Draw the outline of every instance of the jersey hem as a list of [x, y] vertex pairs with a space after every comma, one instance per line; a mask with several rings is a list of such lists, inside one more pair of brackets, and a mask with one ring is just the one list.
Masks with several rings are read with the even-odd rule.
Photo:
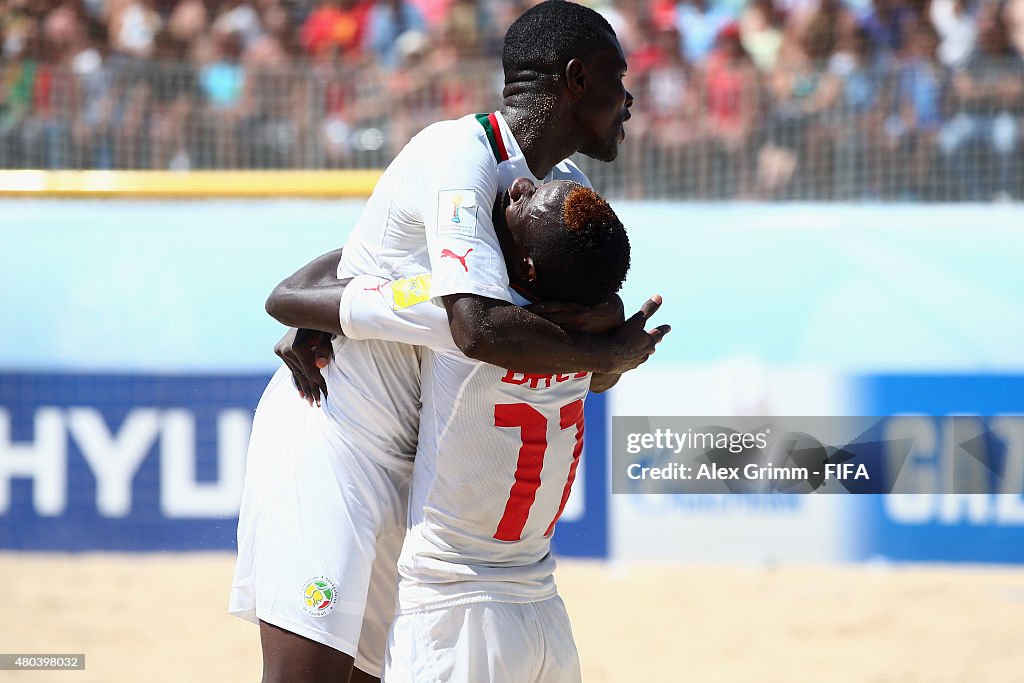
[[258, 623], [255, 605], [256, 601], [255, 596], [255, 588], [252, 582], [236, 584], [232, 585], [229, 596], [228, 614], [232, 615], [252, 623]]
[[352, 278], [342, 293], [339, 309], [339, 321], [340, 327], [347, 338], [355, 340], [360, 340], [364, 339], [354, 327], [352, 313], [353, 300], [359, 287], [363, 287], [364, 283], [381, 280], [373, 276], [365, 275], [360, 275]]
[[451, 295], [462, 294], [477, 295], [513, 303], [507, 287], [491, 286], [485, 285], [478, 283], [471, 283], [467, 285], [453, 285], [445, 287], [435, 287], [432, 282], [431, 298], [439, 305], [443, 307], [443, 302], [440, 297]]
[[557, 589], [535, 596], [526, 596], [500, 593], [484, 592], [473, 593], [455, 598], [432, 601], [417, 605], [399, 609], [397, 615], [407, 615], [451, 608], [468, 604], [487, 602], [492, 602], [518, 604], [526, 604], [544, 601], [559, 596]]

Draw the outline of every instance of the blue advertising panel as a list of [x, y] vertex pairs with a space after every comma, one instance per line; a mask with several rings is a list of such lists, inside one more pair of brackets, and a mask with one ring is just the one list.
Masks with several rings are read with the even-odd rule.
[[[1024, 497], [1018, 493], [953, 495], [937, 491], [933, 494], [867, 496], [858, 509], [856, 548], [851, 549], [854, 558], [882, 557], [899, 561], [1024, 563]], [[995, 416], [1024, 414], [1024, 374], [968, 375], [964, 374], [902, 375], [888, 374], [859, 379], [862, 407], [866, 414], [933, 416], [926, 418], [908, 418], [916, 432], [917, 442], [935, 446], [929, 451], [914, 455], [941, 488], [943, 474], [956, 454], [957, 444], [951, 440], [952, 432], [944, 416], [959, 415]], [[1005, 457], [1024, 461], [1022, 436], [1013, 432], [1000, 434], [998, 419], [990, 419], [995, 437], [1000, 440]]]
[[[115, 550], [122, 551], [233, 549], [248, 440], [255, 406], [270, 377], [262, 375], [197, 375], [0, 373], [0, 548], [24, 550]], [[578, 513], [564, 515], [558, 526], [557, 550], [562, 555], [602, 557], [607, 554], [604, 451], [605, 445], [606, 402], [603, 395], [592, 395], [586, 405], [587, 431], [578, 494], [583, 496]]]
[[269, 377], [259, 375], [187, 376], [76, 374], [4, 373], [0, 375], [0, 548], [32, 550], [209, 550], [233, 547], [244, 471], [245, 453], [255, 405]]
[[[1015, 206], [715, 205], [615, 201], [617, 211], [630, 231], [633, 267], [622, 295], [629, 311], [655, 292], [666, 298], [656, 320], [676, 327], [654, 357], [610, 394], [588, 400], [584, 463], [554, 542], [560, 554], [673, 559], [666, 547], [692, 547], [691, 557], [708, 561], [708, 547], [755, 548], [761, 557], [822, 561], [883, 556], [899, 560], [1024, 561], [1020, 497], [953, 498], [939, 494], [911, 503], [892, 497], [823, 504], [811, 498], [769, 515], [758, 502], [741, 512], [731, 499], [712, 509], [671, 501], [612, 498], [608, 495], [606, 430], [611, 414], [699, 415], [775, 411], [792, 414], [1008, 414], [1024, 412], [1024, 278], [1020, 277], [1023, 213]], [[262, 312], [272, 286], [315, 255], [342, 245], [364, 204], [360, 201], [0, 201], [5, 229], [0, 234], [0, 302], [10, 333], [0, 336], [0, 547], [32, 549], [200, 549], [232, 547], [252, 410], [276, 362], [270, 348], [283, 329]]]

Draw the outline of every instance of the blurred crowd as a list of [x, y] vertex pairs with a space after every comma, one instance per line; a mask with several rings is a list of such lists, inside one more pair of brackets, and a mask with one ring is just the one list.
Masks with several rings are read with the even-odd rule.
[[[621, 159], [606, 174], [615, 194], [646, 197], [982, 200], [1020, 198], [1024, 174], [1020, 160], [1024, 111], [1024, 0], [608, 0], [595, 6], [614, 26], [630, 62], [626, 83], [637, 99]], [[0, 0], [0, 168], [318, 168], [383, 166], [416, 131], [433, 121], [496, 108], [501, 100], [500, 48], [505, 29], [530, 3], [525, 0]]]

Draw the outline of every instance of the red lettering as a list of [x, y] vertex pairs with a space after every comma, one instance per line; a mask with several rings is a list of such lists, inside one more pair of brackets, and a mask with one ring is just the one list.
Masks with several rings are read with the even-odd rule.
[[520, 385], [524, 384], [527, 380], [527, 376], [523, 375], [522, 379], [518, 379], [518, 375], [522, 374], [518, 373], [508, 370], [505, 376], [501, 380], [502, 382], [511, 384]]
[[572, 379], [579, 379], [588, 377], [589, 372], [580, 372], [572, 375], [566, 374], [559, 374], [555, 375], [549, 374], [521, 373], [507, 370], [505, 375], [501, 378], [501, 382], [516, 385], [528, 385], [530, 389], [549, 388], [552, 386], [552, 382], [557, 383], [568, 381]]
[[536, 389], [542, 381], [546, 383], [544, 388], [550, 388], [551, 385], [552, 375], [548, 374], [527, 374], [526, 377], [530, 382], [530, 388]]

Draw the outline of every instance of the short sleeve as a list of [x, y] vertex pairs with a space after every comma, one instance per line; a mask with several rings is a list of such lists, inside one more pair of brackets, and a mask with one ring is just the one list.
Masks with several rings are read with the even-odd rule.
[[421, 198], [421, 208], [432, 275], [433, 297], [455, 294], [473, 294], [510, 302], [507, 270], [492, 221], [492, 209], [498, 193], [496, 160], [481, 137], [468, 144], [464, 143], [444, 152], [444, 163], [427, 171]]
[[345, 288], [341, 301], [339, 315], [342, 330], [349, 339], [375, 339], [428, 347], [433, 350], [443, 352], [459, 351], [452, 340], [446, 310], [431, 300], [431, 274], [421, 274], [413, 277], [392, 281], [374, 276], [363, 275], [353, 278]]

